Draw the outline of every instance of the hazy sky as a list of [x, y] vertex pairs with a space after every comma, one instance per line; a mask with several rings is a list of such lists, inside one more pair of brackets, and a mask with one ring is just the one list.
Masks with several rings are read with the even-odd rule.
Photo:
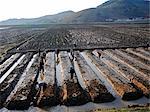
[[11, 18], [32, 18], [39, 17], [45, 15], [55, 14], [60, 12], [69, 10], [78, 11], [88, 8], [95, 7], [108, 0], [0, 0], [0, 21], [3, 20], [5, 20]]

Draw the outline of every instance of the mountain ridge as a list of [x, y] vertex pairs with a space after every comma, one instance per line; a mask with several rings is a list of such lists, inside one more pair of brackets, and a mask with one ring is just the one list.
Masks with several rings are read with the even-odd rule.
[[97, 22], [104, 22], [108, 20], [126, 19], [137, 18], [148, 18], [150, 17], [149, 10], [150, 1], [148, 0], [109, 0], [104, 3], [100, 5], [95, 8], [84, 9], [84, 10], [78, 12], [68, 11], [67, 11], [52, 15], [48, 15], [37, 18], [25, 19], [11, 19], [0, 22], [0, 25], [12, 25], [31, 24], [61, 24], [74, 23], [78, 23]]

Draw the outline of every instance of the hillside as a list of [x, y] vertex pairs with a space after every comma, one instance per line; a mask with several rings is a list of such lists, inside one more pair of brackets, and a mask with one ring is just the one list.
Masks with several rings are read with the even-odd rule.
[[138, 18], [146, 18], [150, 17], [149, 13], [149, 9], [150, 1], [146, 0], [110, 0], [102, 4], [95, 8], [86, 9], [78, 12], [68, 11], [53, 15], [49, 15], [38, 18], [28, 19], [11, 19], [4, 21], [0, 22], [0, 25], [10, 25], [29, 24], [50, 24], [54, 23], [58, 24], [71, 23], [76, 23], [95, 22], [101, 22], [109, 20], [107, 19], [112, 19], [114, 20], [119, 19]]

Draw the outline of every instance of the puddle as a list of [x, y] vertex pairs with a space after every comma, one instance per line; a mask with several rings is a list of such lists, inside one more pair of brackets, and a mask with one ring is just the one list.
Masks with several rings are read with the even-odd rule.
[[22, 55], [18, 60], [19, 61], [15, 62], [15, 64], [2, 76], [0, 80], [0, 85], [6, 78], [16, 67], [23, 59], [25, 56], [26, 55]]
[[[132, 101], [128, 101], [116, 100], [112, 102], [106, 103], [102, 103], [98, 104], [90, 102], [86, 104], [79, 106], [71, 106], [69, 107], [62, 105], [55, 106], [50, 108], [46, 107], [44, 108], [32, 107], [32, 106], [27, 110], [23, 111], [26, 112], [38, 112], [36, 111], [40, 112], [38, 111], [43, 112], [81, 112], [98, 109], [106, 109], [117, 108], [128, 107], [128, 105], [134, 105], [143, 104], [150, 103], [149, 99], [148, 99], [144, 97], [140, 98], [142, 99]], [[23, 112], [21, 111], [10, 111], [5, 108], [1, 108], [3, 109], [0, 109], [0, 111], [7, 112]]]
[[144, 97], [138, 100], [132, 101], [127, 101], [127, 102], [120, 100], [119, 99], [112, 102], [106, 103], [102, 103], [98, 104], [90, 102], [84, 105], [80, 106], [72, 107], [68, 107], [71, 109], [69, 110], [82, 111], [88, 111], [94, 109], [100, 109], [98, 108], [104, 109], [117, 108], [128, 107], [128, 105], [132, 105], [145, 104], [149, 102], [147, 98]]
[[8, 63], [13, 59], [15, 55], [12, 55], [11, 57], [7, 59], [4, 63], [0, 65], [0, 67], [1, 69], [3, 65], [4, 66]]
[[[58, 65], [55, 61], [56, 65], [56, 74], [57, 84], [58, 86], [62, 86], [63, 84], [63, 80], [64, 80], [63, 76], [61, 72], [61, 66], [59, 61]], [[56, 57], [55, 55], [56, 59], [58, 58]]]
[[37, 55], [36, 53], [28, 64], [23, 74], [22, 73], [22, 78], [20, 78], [19, 82], [21, 82], [25, 79], [23, 77], [25, 76], [34, 62], [37, 56]]
[[100, 72], [97, 68], [95, 64], [93, 64], [91, 59], [89, 58], [88, 57], [83, 51], [81, 54], [84, 58], [88, 64], [90, 66], [97, 76], [103, 83], [106, 87], [109, 92], [115, 97], [119, 97], [111, 85], [101, 73], [100, 75]]
[[0, 75], [3, 71], [4, 70], [14, 61], [14, 60], [18, 58], [20, 54], [17, 53], [17, 54], [12, 55], [11, 57], [7, 59], [4, 63], [0, 65]]
[[86, 89], [86, 86], [82, 77], [79, 71], [79, 68], [77, 67], [77, 63], [78, 62], [74, 61], [74, 68], [79, 82], [80, 86], [84, 89]]
[[[41, 108], [43, 109], [36, 107], [31, 107], [27, 110], [23, 112], [34, 112], [38, 111], [43, 112], [81, 112], [97, 109], [106, 109], [117, 108], [128, 107], [128, 105], [131, 105], [144, 104], [140, 102], [143, 101], [141, 102], [145, 101], [145, 105], [148, 101], [148, 99], [144, 97], [138, 100], [127, 102], [119, 100], [116, 100], [112, 102], [106, 103], [102, 103], [98, 104], [90, 102], [84, 105], [78, 106], [72, 106], [68, 107], [63, 105], [60, 105], [49, 108]], [[2, 110], [5, 110], [5, 112], [9, 112], [8, 110], [3, 108]], [[13, 112], [15, 112], [14, 110]], [[150, 104], [150, 101], [149, 102]]]
[[8, 29], [12, 27], [0, 27], [0, 30], [4, 29]]

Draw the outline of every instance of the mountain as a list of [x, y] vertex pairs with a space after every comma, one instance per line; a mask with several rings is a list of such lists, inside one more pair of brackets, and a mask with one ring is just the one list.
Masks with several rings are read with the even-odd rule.
[[94, 9], [89, 9], [78, 12], [76, 16], [73, 21], [78, 22], [97, 22], [104, 21], [108, 19], [120, 19], [137, 18], [145, 18], [150, 17], [149, 13], [149, 9], [150, 1], [142, 0], [110, 0], [106, 2]]
[[113, 20], [119, 19], [138, 18], [146, 18], [150, 17], [149, 10], [150, 1], [146, 0], [110, 0], [102, 4], [95, 8], [86, 9], [78, 12], [68, 11], [60, 13], [53, 15], [49, 15], [38, 18], [28, 19], [11, 19], [4, 21], [0, 22], [0, 25], [12, 25], [29, 24], [50, 24], [54, 23], [58, 24], [69, 23], [77, 23], [96, 22], [100, 22], [105, 21], [110, 19]]
[[76, 13], [72, 11], [67, 11], [65, 12], [60, 13], [53, 15], [47, 15], [42, 17], [29, 19], [9, 19], [5, 21], [0, 22], [0, 25], [21, 25], [24, 24], [22, 25], [27, 24], [46, 24], [55, 23], [59, 23], [66, 20], [67, 18], [74, 15]]

